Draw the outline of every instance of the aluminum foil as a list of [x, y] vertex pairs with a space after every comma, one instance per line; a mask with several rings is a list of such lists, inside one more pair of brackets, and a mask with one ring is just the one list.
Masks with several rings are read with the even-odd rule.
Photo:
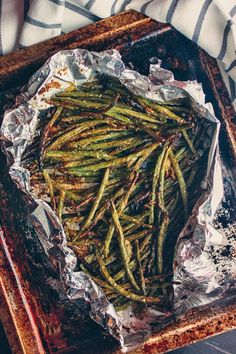
[[[29, 198], [34, 201], [32, 209], [32, 221], [43, 247], [51, 262], [60, 272], [62, 282], [69, 298], [73, 300], [83, 298], [91, 304], [90, 316], [109, 331], [116, 338], [120, 341], [123, 351], [129, 351], [144, 341], [147, 336], [153, 331], [163, 327], [177, 316], [185, 314], [188, 309], [208, 303], [220, 298], [232, 285], [236, 275], [236, 266], [233, 259], [223, 258], [216, 260], [217, 249], [221, 248], [229, 244], [229, 239], [214, 223], [216, 211], [224, 198], [224, 187], [222, 175], [222, 165], [219, 153], [218, 139], [220, 124], [214, 114], [211, 104], [205, 102], [205, 97], [201, 85], [196, 82], [176, 82], [172, 73], [161, 68], [161, 63], [155, 58], [151, 59], [150, 72], [148, 77], [142, 75], [133, 70], [126, 68], [118, 52], [114, 50], [110, 50], [98, 53], [80, 49], [66, 51], [61, 51], [48, 60], [43, 67], [34, 74], [27, 85], [17, 99], [15, 108], [5, 113], [1, 128], [1, 133], [4, 140], [3, 147], [9, 162], [11, 176], [20, 189], [27, 193]], [[209, 141], [204, 143], [211, 145], [208, 161], [207, 173], [202, 183], [202, 187], [205, 191], [198, 200], [187, 223], [179, 236], [176, 247], [174, 266], [174, 281], [173, 312], [167, 312], [148, 307], [144, 311], [138, 318], [133, 315], [131, 308], [116, 313], [113, 305], [108, 302], [102, 290], [83, 271], [76, 271], [77, 259], [73, 252], [67, 245], [65, 233], [60, 222], [48, 204], [31, 193], [29, 180], [30, 174], [22, 165], [21, 158], [25, 148], [31, 144], [37, 132], [37, 125], [40, 118], [40, 112], [50, 107], [47, 100], [54, 94], [65, 89], [72, 82], [78, 86], [83, 82], [92, 80], [99, 74], [111, 75], [116, 77], [134, 93], [155, 100], [164, 102], [186, 98], [190, 99], [193, 108], [203, 118], [211, 122], [211, 130], [209, 134]]]

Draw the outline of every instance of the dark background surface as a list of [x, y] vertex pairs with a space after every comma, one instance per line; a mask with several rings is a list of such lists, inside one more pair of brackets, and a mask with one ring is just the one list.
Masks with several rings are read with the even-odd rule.
[[[229, 354], [236, 354], [236, 330], [234, 330], [208, 339], [204, 341], [182, 348], [170, 352], [168, 353], [175, 354], [218, 354], [222, 353]], [[9, 347], [5, 333], [0, 321], [0, 354], [10, 354], [12, 353]]]
[[236, 352], [236, 330], [222, 334], [222, 335], [215, 336], [201, 342], [188, 346], [187, 347], [178, 349], [170, 352], [172, 354], [218, 354], [222, 353], [229, 354], [235, 354]]
[[1, 323], [0, 321], [0, 354], [11, 354], [11, 351], [9, 347], [5, 333]]

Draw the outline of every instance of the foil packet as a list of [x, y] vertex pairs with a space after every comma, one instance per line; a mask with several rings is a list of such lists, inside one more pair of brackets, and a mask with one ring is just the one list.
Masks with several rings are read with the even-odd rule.
[[[3, 139], [3, 147], [10, 167], [9, 172], [13, 180], [23, 192], [28, 194], [29, 199], [33, 200], [32, 221], [45, 252], [56, 269], [60, 271], [61, 279], [68, 297], [73, 301], [83, 297], [90, 305], [90, 316], [119, 341], [124, 352], [134, 349], [146, 339], [152, 332], [164, 327], [176, 318], [186, 313], [189, 309], [210, 303], [221, 298], [225, 294], [235, 285], [236, 270], [235, 259], [231, 257], [218, 257], [219, 251], [230, 244], [235, 250], [235, 239], [224, 233], [216, 222], [216, 218], [222, 208], [222, 203], [226, 200], [225, 185], [231, 185], [230, 198], [234, 192], [232, 178], [226, 173], [219, 154], [219, 134], [220, 124], [214, 114], [212, 105], [205, 102], [205, 97], [201, 84], [194, 82], [184, 82], [176, 81], [172, 73], [161, 68], [161, 62], [155, 58], [151, 59], [150, 72], [148, 77], [126, 67], [118, 51], [110, 50], [99, 53], [89, 51], [82, 49], [60, 51], [52, 57], [34, 74], [25, 88], [17, 98], [15, 108], [5, 112], [1, 128], [1, 132]], [[30, 182], [30, 172], [22, 166], [22, 155], [26, 148], [32, 143], [37, 131], [37, 125], [40, 118], [40, 113], [50, 107], [48, 100], [55, 94], [66, 89], [72, 82], [77, 86], [87, 81], [91, 81], [98, 75], [105, 74], [116, 77], [133, 93], [153, 100], [165, 102], [187, 98], [196, 112], [211, 123], [211, 141], [207, 142], [210, 146], [206, 176], [202, 182], [202, 188], [204, 192], [197, 201], [189, 218], [177, 241], [173, 269], [173, 288], [172, 311], [165, 312], [148, 306], [137, 318], [130, 307], [122, 311], [116, 312], [113, 306], [106, 298], [101, 288], [94, 283], [84, 272], [76, 270], [77, 259], [72, 250], [68, 247], [64, 230], [59, 220], [48, 204], [31, 193]]]

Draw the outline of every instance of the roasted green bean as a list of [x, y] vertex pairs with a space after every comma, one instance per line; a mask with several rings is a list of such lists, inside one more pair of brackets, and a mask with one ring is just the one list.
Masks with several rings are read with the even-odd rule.
[[81, 268], [102, 290], [118, 311], [132, 305], [133, 312], [141, 311], [143, 304], [168, 305], [168, 293], [166, 289], [172, 286], [172, 274], [173, 244], [199, 196], [201, 182], [207, 167], [207, 158], [209, 151], [208, 123], [196, 114], [188, 102], [177, 100], [168, 103], [156, 102], [133, 94], [117, 79], [102, 75], [98, 80], [82, 84], [77, 88], [72, 84], [65, 90], [50, 98], [49, 102], [54, 106], [51, 116], [40, 125], [41, 138], [33, 143], [33, 149], [27, 151], [24, 162], [30, 170], [33, 192], [48, 202], [63, 225], [69, 246], [74, 250]]

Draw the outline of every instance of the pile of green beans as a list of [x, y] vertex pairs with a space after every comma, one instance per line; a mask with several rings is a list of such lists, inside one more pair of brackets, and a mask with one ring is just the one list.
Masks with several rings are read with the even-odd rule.
[[77, 88], [72, 85], [66, 90], [53, 96], [49, 102], [53, 105], [53, 111], [47, 115], [46, 125], [42, 126], [40, 140], [33, 145], [38, 148], [26, 152], [24, 160], [31, 172], [31, 188], [41, 197], [48, 201], [64, 227], [68, 242], [77, 256], [81, 269], [102, 287], [108, 299], [119, 310], [132, 304], [135, 310], [146, 304], [155, 304], [159, 307], [169, 306], [169, 297], [172, 287], [172, 264], [175, 242], [179, 232], [185, 223], [201, 191], [200, 185], [206, 169], [209, 146], [208, 122], [194, 112], [188, 103], [173, 102], [169, 104], [158, 103], [145, 98], [136, 96], [115, 78], [102, 76], [98, 80], [81, 85]]

